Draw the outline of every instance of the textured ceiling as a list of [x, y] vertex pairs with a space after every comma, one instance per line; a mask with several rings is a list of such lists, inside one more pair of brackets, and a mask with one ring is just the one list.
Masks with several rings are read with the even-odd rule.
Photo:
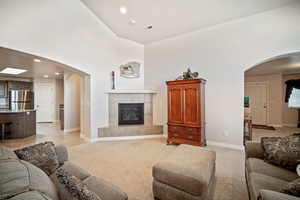
[[[269, 10], [281, 7], [296, 1], [297, 0], [211, 0], [150, 0], [81, 0], [85, 5], [109, 27], [114, 32], [121, 37], [125, 38], [145, 44], [181, 34], [190, 32], [223, 23], [236, 19], [248, 16]], [[126, 6], [128, 11], [126, 15], [122, 15], [119, 10], [120, 6]], [[134, 19], [136, 21], [135, 25], [130, 25], [130, 19]], [[150, 30], [145, 28], [150, 25], [154, 27]]]

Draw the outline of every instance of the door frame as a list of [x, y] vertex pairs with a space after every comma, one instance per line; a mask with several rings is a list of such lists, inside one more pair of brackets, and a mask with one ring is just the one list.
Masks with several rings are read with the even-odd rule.
[[[245, 80], [244, 86], [245, 84], [245, 88], [249, 85], [264, 85], [266, 88], [266, 107], [267, 105], [266, 114], [266, 125], [270, 125], [270, 100], [269, 102], [270, 98], [270, 90], [269, 81], [252, 81], [246, 82]], [[245, 91], [244, 93], [244, 98], [245, 96]]]

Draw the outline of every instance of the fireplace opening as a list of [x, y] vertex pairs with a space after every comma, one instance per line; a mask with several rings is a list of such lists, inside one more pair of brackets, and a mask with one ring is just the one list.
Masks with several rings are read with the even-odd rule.
[[118, 103], [119, 107], [118, 111], [119, 117], [119, 125], [135, 125], [144, 124], [144, 103]]

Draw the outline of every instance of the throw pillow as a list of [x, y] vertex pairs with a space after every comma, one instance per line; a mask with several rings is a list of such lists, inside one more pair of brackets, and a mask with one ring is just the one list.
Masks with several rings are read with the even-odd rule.
[[53, 142], [46, 142], [38, 144], [32, 146], [26, 147], [22, 149], [15, 150], [16, 155], [21, 159], [27, 161], [43, 170], [47, 175], [51, 174], [59, 167], [59, 163], [57, 155], [55, 150], [55, 146]]
[[300, 197], [300, 178], [298, 179], [297, 179], [287, 184], [282, 190], [282, 192], [295, 196]]
[[290, 170], [295, 171], [297, 166], [300, 162], [300, 134], [294, 134], [289, 136], [283, 137], [263, 137], [261, 140], [262, 147], [264, 150], [264, 158], [267, 162], [286, 168]]
[[85, 184], [79, 179], [72, 175], [62, 167], [61, 167], [56, 170], [56, 172], [51, 175], [52, 180], [56, 185], [59, 195], [61, 199], [70, 200], [101, 200], [99, 196], [95, 193], [94, 192], [89, 190]]
[[297, 168], [296, 172], [297, 171], [298, 176], [300, 176], [300, 164], [298, 164]]

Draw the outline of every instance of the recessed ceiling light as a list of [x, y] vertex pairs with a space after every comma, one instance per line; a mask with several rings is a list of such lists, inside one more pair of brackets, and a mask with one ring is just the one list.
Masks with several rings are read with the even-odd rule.
[[59, 72], [55, 72], [55, 75], [60, 75], [60, 73]]
[[35, 57], [34, 62], [40, 63], [41, 61], [41, 60], [36, 58]]
[[45, 78], [49, 78], [49, 76], [47, 75], [42, 76]]
[[127, 7], [125, 6], [120, 6], [120, 13], [124, 15], [127, 13]]
[[130, 19], [129, 24], [131, 25], [135, 25], [136, 23], [137, 22], [133, 19]]
[[150, 25], [145, 28], [149, 30], [153, 28], [153, 26], [151, 25]]
[[27, 71], [28, 70], [23, 69], [13, 68], [7, 67], [9, 68], [6, 68], [1, 71], [0, 72], [0, 73], [5, 74], [14, 74], [15, 75], [23, 73]]

